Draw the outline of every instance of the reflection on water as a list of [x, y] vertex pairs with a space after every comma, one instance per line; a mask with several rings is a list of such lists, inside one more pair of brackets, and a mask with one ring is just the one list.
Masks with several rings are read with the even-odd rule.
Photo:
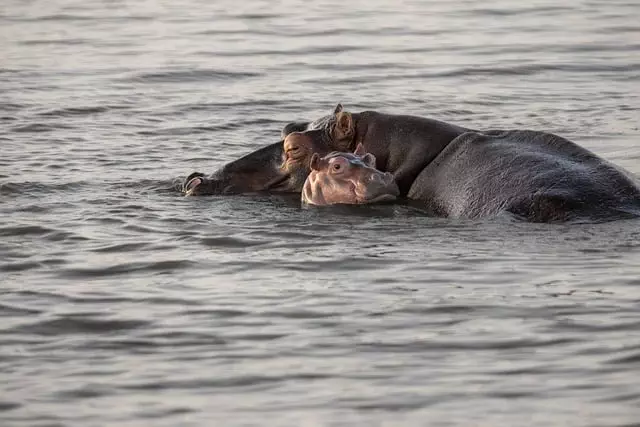
[[431, 218], [409, 205], [301, 209], [297, 196], [181, 198], [172, 181], [195, 170], [207, 172], [257, 147], [276, 141], [285, 122], [323, 116], [340, 100], [350, 110], [372, 109], [422, 115], [476, 128], [530, 128], [559, 133], [638, 174], [639, 45], [635, 2], [471, 2], [325, 2], [244, 3], [192, 1], [178, 3], [8, 0], [0, 12], [3, 42], [0, 46], [0, 317], [0, 418], [6, 426], [67, 425], [265, 425], [360, 425], [422, 425], [579, 426], [630, 425], [640, 419], [636, 370], [640, 355], [639, 318], [640, 230], [636, 220], [599, 224], [523, 224], [505, 216], [479, 222]]

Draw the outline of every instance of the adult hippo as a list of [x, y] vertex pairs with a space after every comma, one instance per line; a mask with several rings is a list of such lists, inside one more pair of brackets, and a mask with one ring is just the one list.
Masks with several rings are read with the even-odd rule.
[[358, 144], [354, 153], [332, 152], [322, 158], [317, 152], [313, 154], [309, 163], [310, 172], [304, 184], [302, 192], [302, 203], [310, 205], [357, 204], [368, 204], [391, 201], [397, 198], [399, 191], [392, 174], [375, 169], [376, 159], [372, 154], [366, 153], [362, 145]]
[[640, 187], [632, 175], [573, 142], [553, 134], [527, 130], [506, 131], [502, 130], [476, 131], [420, 117], [387, 114], [371, 111], [354, 114], [344, 111], [339, 104], [330, 120], [325, 120], [324, 131], [303, 131], [298, 138], [309, 138], [307, 144], [328, 145], [333, 150], [350, 151], [359, 143], [377, 158], [377, 168], [393, 174], [400, 190], [400, 195], [417, 203], [431, 213], [438, 216], [476, 218], [494, 215], [505, 211], [530, 221], [542, 222], [563, 221], [584, 217], [606, 219], [640, 215]]

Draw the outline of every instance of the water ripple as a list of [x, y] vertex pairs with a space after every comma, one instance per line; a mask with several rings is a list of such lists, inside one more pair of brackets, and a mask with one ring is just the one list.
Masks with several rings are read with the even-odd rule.
[[639, 176], [637, 83], [640, 76], [637, 4], [629, 0], [599, 4], [584, 1], [516, 3], [505, 0], [474, 2], [304, 2], [299, 0], [263, 5], [227, 1], [121, 2], [66, 0], [34, 1], [5, 0], [0, 18], [3, 34], [0, 94], [0, 352], [2, 425], [105, 425], [425, 425], [558, 426], [620, 426], [638, 423], [638, 406], [640, 234], [637, 221], [606, 223], [524, 224], [506, 216], [482, 221], [438, 219], [405, 205], [303, 210], [296, 195], [183, 198], [175, 185], [193, 171], [210, 172], [260, 146], [276, 142], [285, 123], [313, 119], [329, 113], [339, 100], [350, 111], [372, 110], [426, 116], [474, 128], [534, 128], [564, 135]]
[[67, 317], [43, 320], [30, 324], [18, 326], [4, 331], [4, 334], [28, 335], [35, 334], [33, 335], [50, 336], [68, 334], [99, 334], [120, 331], [125, 331], [139, 328], [148, 324], [148, 322], [139, 320], [92, 319], [87, 317], [80, 318], [67, 316]]
[[201, 69], [199, 70], [181, 70], [156, 72], [138, 73], [122, 79], [126, 81], [140, 82], [149, 84], [156, 83], [172, 83], [181, 84], [185, 82], [227, 81], [232, 80], [236, 80], [251, 77], [259, 77], [261, 73], [241, 71], [233, 71], [210, 69]]

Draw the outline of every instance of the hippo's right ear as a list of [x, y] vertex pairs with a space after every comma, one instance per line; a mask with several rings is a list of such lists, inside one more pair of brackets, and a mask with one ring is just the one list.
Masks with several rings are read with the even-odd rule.
[[313, 170], [320, 170], [320, 157], [318, 153], [314, 153], [311, 158], [310, 163], [310, 169]]
[[343, 105], [340, 103], [338, 103], [335, 108], [334, 110], [334, 114], [337, 114], [343, 111]]

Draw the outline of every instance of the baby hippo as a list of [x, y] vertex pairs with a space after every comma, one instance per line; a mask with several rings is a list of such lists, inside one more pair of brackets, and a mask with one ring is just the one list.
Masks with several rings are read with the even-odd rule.
[[395, 200], [399, 194], [399, 190], [392, 174], [375, 169], [376, 159], [372, 154], [366, 153], [362, 145], [359, 143], [354, 153], [333, 152], [321, 158], [317, 153], [313, 154], [310, 163], [310, 173], [304, 184], [302, 192], [302, 202], [311, 205], [356, 204], [368, 204], [378, 202]]

